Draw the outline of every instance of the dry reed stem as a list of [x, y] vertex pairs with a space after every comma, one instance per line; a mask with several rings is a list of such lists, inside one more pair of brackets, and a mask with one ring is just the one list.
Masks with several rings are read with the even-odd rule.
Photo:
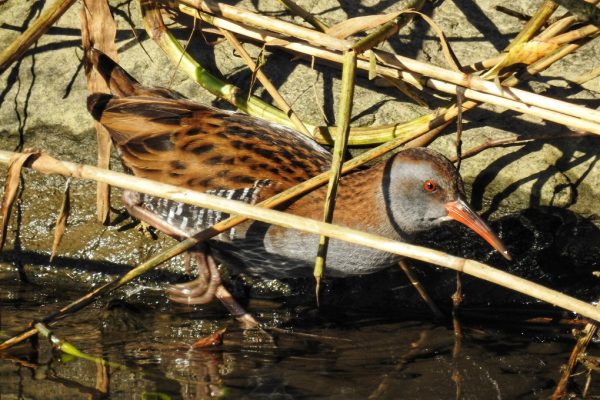
[[[115, 42], [116, 36], [116, 26], [107, 2], [92, 0], [82, 0], [80, 12], [81, 39], [83, 49], [87, 50], [94, 46], [116, 61], [119, 61]], [[112, 145], [112, 141], [108, 132], [101, 124], [95, 122], [97, 149], [97, 166], [101, 168], [110, 168], [110, 156]], [[110, 185], [98, 183], [96, 191], [96, 215], [99, 222], [104, 224], [108, 222], [110, 214]], [[84, 67], [87, 84], [88, 93], [110, 93], [108, 86], [100, 74], [84, 59]]]
[[[376, 235], [317, 221], [251, 205], [154, 181], [86, 165], [57, 160], [48, 155], [42, 154], [27, 166], [46, 174], [57, 174], [110, 183], [111, 185], [205, 208], [211, 209], [293, 229], [315, 234], [322, 234], [340, 240], [408, 257], [468, 274], [566, 309], [596, 321], [600, 321], [600, 310], [587, 303], [543, 286], [512, 275], [482, 263], [450, 255], [442, 252], [392, 240]], [[0, 151], [0, 163], [7, 164], [15, 152]]]
[[298, 131], [303, 133], [308, 136], [312, 136], [304, 124], [264, 73], [246, 51], [234, 35], [228, 31], [219, 28], [220, 32], [237, 51], [250, 69], [256, 73], [256, 76], [271, 96], [277, 105], [290, 119]]
[[[349, 50], [353, 44], [350, 40], [339, 39], [318, 31], [288, 22], [264, 16], [241, 8], [206, 0], [181, 0], [182, 3], [196, 9], [235, 21], [287, 35], [304, 40], [315, 45], [341, 51]], [[171, 0], [161, 0], [162, 3], [173, 4]]]
[[595, 34], [600, 31], [600, 28], [593, 25], [587, 25], [582, 27], [559, 35], [547, 40], [548, 43], [564, 44], [572, 42]]
[[36, 19], [34, 23], [30, 26], [5, 49], [0, 54], [0, 74], [2, 74], [11, 64], [22, 56], [32, 44], [36, 42], [75, 2], [75, 0], [57, 0], [50, 8], [45, 11]]
[[[534, 93], [504, 85], [499, 86], [495, 83], [467, 74], [446, 69], [397, 55], [376, 51], [376, 53], [383, 63], [389, 66], [413, 72], [432, 78], [426, 85], [432, 88], [451, 93], [456, 91], [455, 86], [461, 86], [473, 91], [498, 97], [508, 101], [507, 106], [512, 101], [549, 110], [559, 114], [564, 114], [594, 122], [600, 121], [600, 111], [588, 108]], [[502, 100], [493, 98], [494, 104], [503, 106]]]
[[55, 227], [54, 239], [53, 242], [50, 256], [49, 261], [51, 263], [56, 255], [60, 244], [67, 226], [68, 219], [70, 215], [71, 206], [70, 197], [70, 178], [68, 178], [66, 182], [65, 187], [63, 194], [63, 199]]
[[[557, 123], [600, 134], [600, 111], [595, 110], [518, 89], [510, 89], [506, 87], [498, 88], [496, 84], [470, 75], [438, 67], [404, 57], [379, 51], [375, 52], [391, 69], [377, 67], [377, 72], [384, 76], [400, 78], [408, 82], [420, 81], [420, 77], [410, 73], [415, 73], [437, 79], [429, 79], [425, 82], [427, 86], [455, 95], [457, 85], [472, 89], [465, 92], [465, 96], [475, 101], [483, 101], [520, 112], [532, 114]], [[188, 13], [192, 13], [221, 28], [234, 31], [250, 38], [267, 42], [277, 40], [281, 41], [281, 37], [272, 36], [267, 32], [262, 32], [217, 18], [209, 18], [184, 7], [182, 11]], [[281, 47], [305, 54], [340, 63], [342, 62], [342, 54], [304, 44], [294, 43], [292, 38], [286, 38], [286, 43], [282, 43]], [[358, 60], [358, 68], [368, 71], [371, 67], [367, 60]], [[596, 31], [589, 29], [587, 33], [594, 34]], [[574, 118], [565, 118], [565, 114]], [[590, 122], [580, 121], [581, 118]], [[453, 85], [446, 83], [450, 81]]]
[[[504, 99], [502, 102], [496, 102], [497, 98], [492, 95], [468, 89], [465, 89], [464, 93], [467, 98], [480, 102], [494, 104], [525, 114], [536, 116], [548, 121], [550, 121], [572, 128], [600, 135], [600, 123], [589, 121], [568, 115], [555, 112], [540, 107], [524, 104], [522, 102]], [[456, 86], [440, 81], [434, 82], [430, 80], [431, 86], [441, 91], [449, 93], [456, 94]]]
[[532, 40], [544, 41], [548, 40], [563, 33], [572, 25], [577, 22], [576, 18], [572, 16], [567, 16], [555, 22], [545, 29], [537, 36]]
[[577, 341], [571, 353], [567, 364], [563, 366], [560, 380], [551, 398], [553, 400], [559, 400], [565, 397], [568, 382], [569, 382], [573, 371], [576, 366], [580, 354], [584, 352], [591, 341], [596, 334], [598, 327], [596, 323], [588, 323], [582, 331], [582, 334]]

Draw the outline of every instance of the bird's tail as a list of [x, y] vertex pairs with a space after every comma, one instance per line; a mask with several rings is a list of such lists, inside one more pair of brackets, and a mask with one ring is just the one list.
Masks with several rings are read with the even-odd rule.
[[150, 97], [161, 98], [180, 99], [185, 97], [175, 91], [164, 88], [150, 88], [142, 85], [111, 58], [99, 50], [92, 47], [86, 53], [86, 58], [91, 66], [95, 68], [105, 81], [113, 95], [120, 97]]
[[94, 48], [90, 48], [86, 53], [86, 57], [89, 62], [102, 77], [113, 94], [119, 97], [124, 97], [135, 96], [141, 87], [141, 85], [112, 59], [102, 52]]

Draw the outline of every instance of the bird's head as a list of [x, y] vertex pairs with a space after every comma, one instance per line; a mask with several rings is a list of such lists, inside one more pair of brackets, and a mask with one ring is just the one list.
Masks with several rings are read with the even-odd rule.
[[463, 181], [458, 172], [451, 162], [440, 154], [432, 150], [424, 148], [414, 148], [401, 151], [387, 161], [384, 175], [383, 190], [387, 211], [400, 234], [411, 234], [428, 230], [445, 221], [453, 219], [465, 225], [477, 233], [506, 258], [510, 260], [510, 255], [502, 242], [482, 218], [473, 211], [465, 200]]

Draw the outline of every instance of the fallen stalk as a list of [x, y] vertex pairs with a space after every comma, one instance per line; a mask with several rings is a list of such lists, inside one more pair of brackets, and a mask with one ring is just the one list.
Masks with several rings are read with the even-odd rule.
[[[532, 114], [557, 123], [600, 134], [600, 111], [518, 89], [498, 85], [475, 76], [439, 67], [408, 58], [377, 50], [377, 58], [386, 65], [377, 65], [376, 70], [379, 75], [403, 80], [414, 85], [421, 85], [424, 77], [430, 78], [424, 81], [425, 86], [451, 94], [455, 94], [458, 86], [467, 88], [466, 97], [478, 101], [483, 101], [527, 114]], [[293, 37], [286, 36], [279, 32], [249, 27], [240, 22], [229, 21], [214, 15], [210, 15], [188, 6], [180, 5], [179, 10], [213, 25], [265, 43], [273, 42], [278, 46], [292, 51], [338, 63], [343, 63], [343, 55], [339, 52], [328, 50], [321, 47], [295, 41]], [[368, 60], [364, 58], [358, 60], [357, 68], [368, 71], [372, 68]], [[193, 1], [182, 1], [187, 4], [196, 3]], [[565, 115], [572, 117], [565, 120]], [[272, 17], [271, 21], [278, 21]], [[590, 31], [589, 35], [596, 33]]]
[[[192, 8], [235, 21], [242, 22], [261, 28], [271, 30], [281, 34], [290, 35], [316, 45], [342, 51], [350, 50], [353, 45], [352, 41], [337, 38], [322, 32], [284, 21], [265, 16], [240, 8], [217, 2], [201, 0], [182, 0], [181, 3], [185, 4]], [[170, 3], [170, 0], [160, 0], [164, 3]]]
[[[226, 213], [239, 215], [247, 218], [319, 235], [323, 234], [336, 239], [404, 256], [465, 273], [566, 309], [596, 321], [600, 321], [600, 310], [587, 303], [543, 286], [512, 275], [479, 262], [450, 255], [442, 252], [392, 240], [376, 235], [321, 222], [276, 211], [185, 189], [170, 185], [98, 168], [91, 166], [56, 160], [50, 156], [43, 154], [27, 166], [46, 174], [57, 174], [109, 183], [115, 186], [205, 208], [209, 208]], [[8, 164], [17, 153], [6, 151], [0, 151], [0, 163]]]

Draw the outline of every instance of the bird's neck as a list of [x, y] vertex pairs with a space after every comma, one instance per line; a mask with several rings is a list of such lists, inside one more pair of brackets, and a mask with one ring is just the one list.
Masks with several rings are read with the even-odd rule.
[[[333, 223], [396, 239], [400, 238], [390, 221], [390, 216], [386, 209], [382, 186], [385, 161], [370, 168], [352, 172], [342, 177], [337, 192]], [[301, 198], [288, 209], [292, 212], [315, 219], [321, 220], [323, 216], [323, 206], [327, 190], [326, 184]]]

